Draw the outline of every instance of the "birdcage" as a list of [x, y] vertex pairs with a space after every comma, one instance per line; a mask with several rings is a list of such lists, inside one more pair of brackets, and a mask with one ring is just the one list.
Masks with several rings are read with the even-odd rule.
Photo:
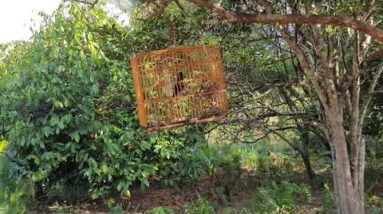
[[140, 125], [151, 131], [156, 130], [182, 126], [191, 123], [214, 121], [222, 119], [225, 115], [228, 109], [221, 53], [219, 46], [213, 45], [207, 45], [205, 46], [183, 47], [178, 47], [155, 51], [139, 53], [131, 59], [131, 63], [138, 108], [138, 113]]

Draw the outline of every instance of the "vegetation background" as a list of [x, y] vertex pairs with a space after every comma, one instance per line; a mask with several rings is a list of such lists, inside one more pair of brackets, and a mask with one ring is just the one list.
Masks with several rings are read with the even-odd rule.
[[[103, 10], [104, 2], [95, 4], [64, 1], [52, 15], [43, 15], [44, 23], [28, 42], [14, 42], [0, 45], [0, 193], [0, 210], [6, 213], [45, 212], [57, 211], [82, 212], [89, 210], [93, 212], [196, 213], [337, 213], [337, 196], [334, 190], [331, 146], [324, 133], [316, 124], [323, 123], [323, 109], [316, 94], [306, 87], [298, 59], [273, 26], [217, 23], [212, 24], [207, 21], [216, 18], [209, 10], [181, 1], [181, 7], [175, 2], [168, 4], [160, 14], [152, 15], [159, 8], [140, 3], [124, 5], [124, 1], [110, 1], [122, 9], [128, 10], [131, 16], [128, 26], [122, 25]], [[175, 36], [178, 45], [220, 44], [223, 53], [230, 108], [226, 119], [216, 123], [192, 125], [182, 128], [148, 134], [138, 126], [129, 59], [138, 52], [168, 48], [171, 44], [167, 22], [169, 18], [176, 25]], [[368, 213], [383, 213], [382, 130], [382, 94], [378, 93], [382, 83], [379, 79], [363, 129], [363, 135], [366, 142], [365, 208]], [[369, 95], [370, 78], [381, 63], [380, 46], [374, 43], [370, 46], [378, 57], [369, 56], [361, 85], [361, 96]], [[223, 0], [219, 3], [225, 9], [239, 13], [259, 8], [244, 1]], [[336, 12], [340, 15], [349, 15], [365, 6], [366, 2], [336, 2]], [[353, 35], [352, 31], [335, 27], [322, 27], [322, 35]], [[381, 18], [383, 5], [377, 1], [373, 18]], [[305, 40], [306, 28], [299, 31], [292, 28], [297, 40]], [[327, 1], [312, 1], [320, 8], [326, 8]], [[348, 148], [352, 145], [351, 136], [347, 135]], [[334, 12], [317, 9], [317, 13]]]

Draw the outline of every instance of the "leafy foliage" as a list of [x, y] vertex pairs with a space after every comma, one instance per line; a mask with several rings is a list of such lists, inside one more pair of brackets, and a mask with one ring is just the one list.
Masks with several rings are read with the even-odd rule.
[[120, 26], [97, 7], [89, 8], [74, 3], [69, 5], [62, 4], [52, 17], [45, 17], [45, 23], [35, 35], [30, 43], [16, 47], [4, 61], [1, 68], [9, 74], [0, 79], [5, 85], [1, 88], [0, 121], [4, 121], [5, 138], [13, 145], [9, 149], [9, 155], [20, 163], [27, 171], [27, 177], [37, 184], [37, 194], [43, 196], [52, 188], [58, 189], [76, 185], [89, 188], [92, 197], [97, 198], [117, 192], [126, 197], [130, 196], [129, 188], [134, 185], [148, 186], [150, 177], [155, 175], [166, 176], [174, 171], [163, 172], [170, 166], [186, 171], [183, 176], [196, 177], [204, 170], [198, 169], [194, 172], [183, 167], [174, 163], [178, 160], [186, 161], [190, 156], [183, 156], [184, 153], [189, 154], [190, 149], [187, 145], [193, 146], [195, 142], [190, 144], [180, 133], [165, 132], [156, 134], [146, 134], [139, 128], [135, 114], [135, 105], [129, 65], [126, 59], [138, 48], [148, 44], [140, 36], [144, 26], [128, 31]]
[[157, 207], [146, 211], [147, 214], [174, 214], [175, 212], [171, 209], [167, 207]]
[[199, 198], [192, 206], [184, 208], [184, 212], [187, 214], [212, 214], [216, 213], [214, 206], [207, 200], [202, 198]]
[[25, 213], [28, 204], [31, 200], [32, 194], [30, 182], [24, 179], [20, 178], [16, 175], [12, 173], [13, 171], [12, 166], [4, 155], [0, 153], [0, 193], [1, 191], [0, 198], [0, 213], [7, 213], [11, 214], [18, 213]]
[[295, 207], [296, 201], [298, 197], [303, 196], [307, 201], [311, 201], [311, 196], [310, 192], [307, 187], [294, 184], [284, 181], [282, 183], [278, 184], [274, 182], [270, 184], [270, 185], [260, 189], [254, 196], [252, 200], [250, 200], [248, 207], [243, 212], [258, 213], [282, 213], [291, 212]]
[[[30, 196], [35, 195], [39, 198], [52, 197], [58, 200], [81, 200], [81, 197], [106, 198], [111, 212], [122, 212], [123, 206], [115, 201], [113, 196], [129, 197], [131, 187], [147, 187], [150, 181], [158, 180], [167, 185], [193, 181], [205, 174], [215, 175], [224, 201], [230, 198], [230, 190], [236, 189], [244, 168], [255, 178], [269, 178], [276, 182], [268, 182], [251, 199], [245, 213], [279, 213], [294, 212], [297, 200], [311, 201], [311, 193], [306, 186], [280, 181], [297, 169], [297, 152], [283, 148], [277, 151], [269, 143], [275, 140], [269, 136], [263, 136], [268, 129], [274, 128], [291, 142], [291, 147], [297, 151], [304, 146], [302, 135], [307, 133], [307, 142], [320, 142], [320, 138], [313, 136], [317, 132], [308, 133], [309, 126], [302, 126], [304, 132], [290, 131], [306, 124], [304, 118], [296, 119], [292, 116], [275, 117], [273, 113], [304, 112], [311, 121], [318, 111], [316, 97], [294, 84], [301, 80], [296, 59], [282, 42], [276, 46], [270, 45], [280, 40], [273, 27], [264, 27], [249, 25], [206, 24], [203, 20], [213, 18], [205, 10], [185, 5], [186, 16], [172, 3], [164, 12], [177, 25], [176, 36], [178, 45], [211, 44], [220, 44], [223, 48], [229, 88], [233, 111], [229, 113], [227, 127], [217, 129], [223, 133], [221, 139], [212, 131], [213, 138], [232, 143], [239, 141], [250, 143], [263, 138], [257, 145], [235, 145], [217, 149], [199, 143], [206, 141], [204, 132], [208, 126], [204, 125], [173, 131], [151, 134], [145, 133], [138, 126], [128, 58], [139, 51], [167, 48], [170, 44], [165, 17], [156, 17], [143, 21], [137, 18], [140, 12], [135, 9], [129, 30], [125, 29], [96, 6], [89, 8], [74, 3], [61, 5], [52, 17], [46, 16], [44, 24], [34, 35], [31, 41], [0, 45], [0, 153], [6, 150], [7, 158], [0, 155], [0, 207], [11, 213], [25, 212]], [[378, 140], [367, 144], [370, 159], [381, 162], [381, 102], [376, 98], [373, 110], [369, 115], [365, 133]], [[215, 207], [205, 199], [199, 199], [195, 204], [185, 207], [185, 213], [215, 213]], [[361, 7], [361, 3], [339, 3], [325, 12], [346, 15]], [[239, 1], [222, 1], [222, 6], [236, 12], [257, 11], [252, 6]], [[325, 193], [323, 197], [323, 213], [335, 209], [335, 198], [329, 187], [325, 185]], [[369, 201], [374, 209], [380, 209], [382, 205], [380, 197], [371, 197]], [[326, 35], [332, 36], [341, 31], [336, 27], [321, 28]], [[174, 213], [170, 208], [156, 207], [147, 213]], [[118, 4], [119, 8], [131, 10], [130, 5]], [[313, 9], [312, 13], [323, 15], [323, 11]], [[294, 109], [288, 109], [288, 101], [294, 103]], [[380, 165], [369, 160], [376, 167]], [[376, 184], [382, 179], [376, 177]]]

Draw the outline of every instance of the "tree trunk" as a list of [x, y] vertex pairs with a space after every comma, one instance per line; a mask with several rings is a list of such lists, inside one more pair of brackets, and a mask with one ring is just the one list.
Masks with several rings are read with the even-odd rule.
[[357, 159], [356, 163], [357, 163], [356, 167], [353, 172], [354, 187], [355, 186], [356, 186], [357, 194], [361, 201], [363, 208], [364, 206], [364, 185], [365, 165], [365, 140], [364, 138], [360, 138], [359, 145], [360, 145]]
[[358, 189], [362, 187], [360, 185], [354, 186], [351, 173], [350, 162], [349, 156], [347, 150], [347, 144], [344, 129], [342, 115], [338, 109], [338, 106], [330, 105], [326, 111], [327, 115], [329, 132], [330, 132], [328, 136], [330, 143], [332, 146], [333, 159], [334, 179], [334, 189], [336, 193], [337, 197], [337, 201], [339, 213], [344, 214], [363, 214], [365, 213], [362, 199], [358, 193], [365, 191]]
[[313, 180], [315, 177], [316, 176], [315, 173], [312, 168], [311, 163], [309, 159], [308, 155], [305, 155], [301, 154], [301, 156], [303, 160], [306, 170], [308, 177], [311, 180]]
[[301, 131], [302, 149], [301, 156], [303, 160], [306, 170], [308, 177], [312, 181], [315, 177], [316, 176], [314, 171], [313, 171], [309, 156], [309, 147], [308, 149], [309, 141], [309, 137], [308, 132], [304, 130], [299, 130]]

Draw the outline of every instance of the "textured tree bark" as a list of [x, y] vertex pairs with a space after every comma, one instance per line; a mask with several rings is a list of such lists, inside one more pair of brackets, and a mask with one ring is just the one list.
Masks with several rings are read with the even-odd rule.
[[356, 174], [354, 174], [358, 176], [358, 180], [356, 188], [357, 188], [357, 193], [359, 197], [362, 204], [362, 207], [365, 207], [364, 187], [364, 183], [365, 167], [365, 140], [363, 137], [360, 142], [360, 149], [358, 159], [358, 163], [357, 168], [358, 170]]
[[[350, 96], [351, 111], [349, 116], [350, 118], [350, 160], [351, 166], [352, 182], [355, 189], [355, 194], [358, 198], [360, 202], [362, 207], [364, 207], [364, 168], [359, 168], [360, 164], [364, 164], [364, 156], [361, 160], [360, 156], [363, 148], [361, 147], [362, 141], [362, 130], [363, 124], [360, 123], [360, 73], [358, 60], [359, 54], [355, 53], [353, 57], [352, 64], [351, 73], [353, 81], [352, 83], [351, 98]], [[359, 162], [363, 159], [363, 163]]]
[[334, 186], [336, 190], [337, 196], [337, 201], [339, 213], [344, 214], [361, 214], [365, 213], [363, 203], [358, 193], [357, 188], [354, 187], [351, 174], [349, 156], [348, 157], [346, 138], [344, 134], [343, 120], [340, 113], [337, 109], [337, 107], [330, 107], [326, 112], [328, 120], [330, 133], [329, 134], [329, 140], [332, 145], [334, 157], [333, 156], [334, 176]]

